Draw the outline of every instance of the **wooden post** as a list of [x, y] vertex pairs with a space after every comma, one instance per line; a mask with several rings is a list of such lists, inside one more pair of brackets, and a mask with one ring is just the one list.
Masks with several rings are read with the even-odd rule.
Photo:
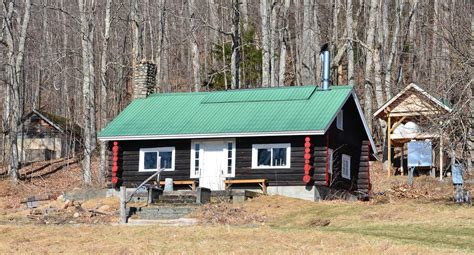
[[405, 143], [402, 143], [401, 150], [401, 175], [404, 176], [404, 147]]
[[443, 150], [443, 138], [440, 134], [440, 149], [439, 153], [440, 161], [439, 171], [440, 175], [440, 181], [442, 181], [443, 177], [443, 166], [444, 162], [442, 161], [444, 161], [443, 157], [444, 159]]
[[126, 188], [125, 186], [121, 186], [120, 189], [120, 223], [123, 224], [127, 223], [126, 206]]
[[387, 149], [388, 147], [387, 156], [388, 163], [387, 168], [387, 173], [389, 178], [391, 175], [391, 162], [392, 164], [391, 155], [391, 117], [389, 112], [388, 116], [388, 120], [387, 133], [388, 131], [387, 137], [388, 141], [387, 142]]

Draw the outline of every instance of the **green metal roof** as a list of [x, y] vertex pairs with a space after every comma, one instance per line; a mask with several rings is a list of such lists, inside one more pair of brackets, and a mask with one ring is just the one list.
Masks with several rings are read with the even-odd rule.
[[154, 94], [144, 99], [136, 99], [99, 133], [99, 139], [123, 139], [136, 137], [167, 136], [218, 135], [252, 133], [272, 133], [325, 131], [354, 89], [350, 86], [334, 86], [325, 92], [314, 86], [265, 88], [210, 92], [166, 93]]

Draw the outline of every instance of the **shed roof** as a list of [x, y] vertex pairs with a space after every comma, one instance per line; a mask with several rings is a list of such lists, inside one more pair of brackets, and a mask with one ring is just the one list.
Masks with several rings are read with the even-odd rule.
[[392, 116], [395, 115], [405, 116], [414, 114], [418, 115], [423, 114], [429, 114], [438, 113], [438, 111], [442, 111], [448, 113], [452, 111], [451, 107], [446, 104], [442, 101], [427, 92], [417, 85], [412, 83], [405, 88], [392, 98], [388, 101], [373, 114], [374, 117], [385, 118], [388, 112], [390, 112]]
[[325, 133], [346, 101], [353, 95], [369, 139], [373, 142], [352, 86], [333, 86], [326, 92], [315, 86], [296, 86], [292, 87], [266, 88], [209, 92], [167, 93], [154, 94], [144, 99], [136, 99], [99, 133], [99, 139], [104, 140], [170, 139], [175, 138], [228, 137], [286, 135], [316, 135]]

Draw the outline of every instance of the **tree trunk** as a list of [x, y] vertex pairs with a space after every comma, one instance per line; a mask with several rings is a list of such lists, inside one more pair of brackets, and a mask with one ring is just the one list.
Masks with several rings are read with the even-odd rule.
[[382, 81], [383, 73], [382, 62], [384, 58], [383, 55], [383, 36], [384, 34], [382, 20], [382, 11], [379, 7], [376, 16], [376, 29], [374, 53], [374, 68], [375, 96], [377, 109], [381, 107], [384, 103], [383, 88], [383, 79]]
[[439, 51], [439, 45], [438, 47], [439, 42], [438, 38], [439, 22], [439, 0], [434, 0], [434, 11], [433, 15], [432, 36], [431, 54], [430, 65], [430, 81], [432, 84], [436, 84], [438, 82], [437, 77], [438, 70], [437, 65], [437, 55]]
[[[25, 44], [30, 17], [31, 4], [30, 0], [25, 0], [24, 5], [23, 20], [19, 15], [17, 19], [18, 24], [22, 23], [18, 31], [12, 31], [14, 30], [13, 19], [12, 21], [14, 11], [15, 13], [13, 2], [4, 2], [4, 18], [4, 39], [7, 49], [7, 58], [8, 64], [5, 71], [6, 71], [8, 85], [7, 96], [6, 100], [9, 105], [4, 109], [6, 118], [8, 134], [7, 136], [8, 142], [7, 148], [10, 150], [9, 165], [9, 173], [12, 183], [16, 185], [18, 182], [18, 168], [19, 164], [18, 145], [18, 126], [21, 117], [22, 111], [20, 103], [20, 85], [22, 81], [23, 69], [24, 67], [23, 58], [25, 50]], [[19, 33], [19, 39], [17, 45], [17, 49], [15, 49], [14, 36], [15, 32]]]
[[241, 3], [241, 10], [240, 14], [241, 18], [242, 26], [244, 32], [248, 31], [248, 25], [249, 21], [248, 16], [248, 4], [247, 0], [242, 0]]
[[233, 10], [232, 33], [232, 46], [231, 67], [231, 89], [235, 89], [240, 87], [240, 5], [239, 0], [233, 0], [232, 4], [233, 6]]
[[[469, 134], [468, 138], [469, 140], [468, 142], [470, 154], [470, 158], [468, 161], [468, 168], [471, 173], [474, 171], [474, 83], [471, 79], [470, 87], [469, 116]], [[474, 16], [473, 12], [470, 13], [471, 23], [471, 38], [474, 38]], [[474, 61], [474, 40], [471, 40], [470, 51], [471, 59], [473, 59]], [[474, 68], [470, 67], [470, 73], [471, 77], [474, 77]]]
[[261, 19], [262, 39], [262, 82], [261, 87], [269, 87], [271, 84], [271, 61], [270, 46], [271, 48], [270, 42], [271, 38], [269, 19], [269, 11], [270, 7], [268, 1], [270, 0], [260, 0], [260, 15]]
[[312, 69], [313, 85], [322, 85], [322, 64], [320, 56], [320, 51], [322, 43], [321, 42], [321, 29], [319, 25], [318, 17], [320, 10], [318, 1], [313, 1], [313, 20], [312, 37], [311, 52], [313, 67]]
[[156, 55], [155, 62], [157, 66], [157, 70], [156, 77], [157, 86], [161, 92], [168, 91], [169, 87], [167, 76], [168, 70], [168, 60], [167, 31], [168, 27], [167, 18], [166, 14], [165, 9], [166, 0], [159, 0], [159, 20], [158, 33], [156, 47]]
[[282, 18], [282, 22], [283, 26], [280, 30], [280, 48], [279, 65], [278, 86], [284, 86], [286, 69], [287, 50], [288, 38], [288, 28], [289, 24], [288, 19], [288, 12], [291, 2], [291, 0], [285, 0], [284, 3], [281, 8]]
[[390, 49], [390, 51], [388, 55], [388, 59], [386, 63], [385, 76], [385, 85], [384, 87], [387, 100], [390, 100], [392, 97], [392, 71], [393, 63], [394, 59], [397, 54], [398, 44], [398, 40], [400, 28], [400, 21], [403, 10], [404, 0], [397, 0], [397, 10], [396, 15], [395, 26], [394, 30], [392, 34], [392, 39]]
[[[111, 21], [110, 12], [112, 0], [106, 0], [106, 6], [104, 22], [104, 32], [102, 44], [101, 67], [101, 89], [100, 112], [100, 127], [101, 129], [105, 127], [107, 123], [107, 81], [106, 77], [107, 67], [107, 56], [108, 46], [110, 35], [110, 29]], [[106, 156], [107, 142], [101, 142], [100, 147], [100, 162], [99, 166], [98, 177], [99, 183], [103, 184], [105, 180], [106, 166]]]
[[270, 25], [270, 80], [270, 86], [273, 87], [277, 86], [277, 76], [276, 71], [277, 71], [276, 67], [277, 57], [275, 52], [278, 45], [277, 41], [278, 37], [277, 35], [278, 33], [277, 29], [278, 15], [278, 11], [279, 5], [278, 1], [272, 0], [271, 8]]
[[370, 6], [368, 26], [366, 42], [368, 49], [366, 49], [365, 77], [364, 88], [365, 102], [364, 109], [368, 124], [371, 131], [372, 129], [372, 88], [373, 84], [372, 80], [373, 60], [373, 50], [376, 20], [378, 9], [378, 0], [371, 0]]
[[91, 106], [93, 103], [91, 96], [91, 89], [93, 89], [92, 83], [94, 82], [93, 65], [92, 42], [93, 38], [94, 24], [91, 18], [91, 13], [93, 6], [86, 5], [84, 0], [78, 0], [80, 15], [80, 23], [82, 54], [82, 66], [83, 78], [82, 82], [83, 104], [83, 125], [84, 133], [83, 137], [84, 143], [84, 157], [82, 165], [83, 171], [83, 177], [84, 185], [88, 186], [92, 184], [91, 167], [92, 141], [91, 131], [92, 125], [91, 114]]
[[314, 71], [315, 73], [314, 56], [314, 47], [320, 47], [319, 42], [315, 42], [313, 37], [314, 33], [312, 24], [313, 18], [314, 20], [313, 13], [315, 1], [313, 0], [304, 0], [304, 5], [303, 24], [302, 39], [300, 48], [301, 50], [301, 81], [302, 85], [315, 85], [315, 79]]
[[354, 35], [353, 30], [353, 18], [352, 13], [353, 7], [352, 0], [347, 0], [346, 15], [346, 25], [348, 41], [347, 42], [347, 54], [348, 64], [347, 69], [348, 69], [347, 73], [348, 85], [353, 86], [355, 85], [354, 68], [354, 60], [353, 39]]
[[131, 5], [130, 14], [132, 34], [133, 35], [132, 44], [132, 66], [134, 70], [137, 64], [137, 63], [141, 61], [143, 57], [143, 51], [142, 28], [142, 23], [140, 19], [140, 17], [138, 13], [138, 0], [131, 0]]
[[191, 36], [190, 41], [191, 53], [192, 63], [193, 75], [193, 79], [194, 91], [199, 92], [201, 83], [200, 80], [200, 67], [199, 54], [199, 50], [197, 42], [198, 41], [197, 36], [196, 30], [197, 28], [195, 24], [195, 13], [197, 9], [196, 5], [195, 0], [190, 0], [188, 6], [189, 13], [190, 19], [190, 27], [191, 31], [190, 36]]

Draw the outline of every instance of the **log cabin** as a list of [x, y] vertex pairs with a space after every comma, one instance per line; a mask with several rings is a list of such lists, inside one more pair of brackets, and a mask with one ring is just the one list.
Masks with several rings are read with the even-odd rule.
[[115, 186], [135, 187], [156, 171], [159, 164], [163, 167], [162, 178], [171, 178], [178, 181], [195, 180], [200, 187], [206, 187], [212, 190], [223, 190], [230, 185], [234, 189], [251, 189], [263, 184], [269, 194], [278, 194], [313, 200], [327, 198], [328, 194], [340, 192], [366, 196], [370, 190], [369, 161], [374, 159], [374, 144], [354, 89], [350, 86], [333, 86], [325, 90], [315, 86], [301, 86], [208, 92], [164, 93], [151, 94], [145, 98], [136, 99], [99, 133], [99, 139], [109, 143], [109, 166], [116, 165], [113, 182]]
[[324, 51], [323, 85], [319, 86], [302, 86], [262, 88], [206, 92], [152, 93], [156, 69], [153, 63], [144, 62], [135, 67], [133, 92], [135, 99], [98, 134], [99, 139], [108, 143], [109, 174], [112, 188], [123, 186], [130, 188], [136, 187], [157, 171], [160, 166], [163, 170], [161, 178], [172, 178], [176, 188], [182, 185], [205, 187], [215, 191], [229, 189], [245, 189], [256, 190], [261, 188], [264, 193], [282, 195], [310, 200], [330, 199], [335, 197], [352, 198], [367, 198], [370, 191], [370, 180], [369, 161], [375, 159], [375, 146], [354, 88], [350, 86], [329, 86], [329, 53]]

